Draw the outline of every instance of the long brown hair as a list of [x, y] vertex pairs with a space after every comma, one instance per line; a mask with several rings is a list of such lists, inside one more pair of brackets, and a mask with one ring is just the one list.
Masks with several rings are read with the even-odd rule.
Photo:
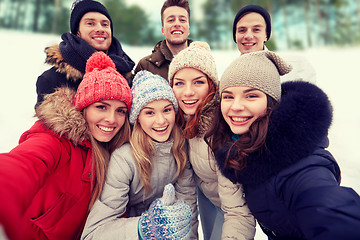
[[203, 102], [199, 104], [198, 108], [196, 110], [194, 115], [190, 116], [190, 118], [186, 121], [183, 110], [179, 109], [179, 111], [176, 117], [176, 121], [177, 123], [183, 130], [184, 137], [187, 139], [191, 139], [195, 137], [198, 133], [199, 125], [199, 120], [204, 106], [214, 98], [216, 90], [216, 86], [214, 82], [210, 80], [208, 76], [206, 76], [209, 87], [208, 95], [205, 98]]
[[94, 190], [89, 204], [89, 209], [91, 208], [100, 195], [105, 182], [105, 179], [110, 158], [113, 151], [121, 146], [125, 143], [129, 141], [130, 137], [130, 126], [128, 116], [126, 116], [124, 124], [116, 135], [108, 142], [98, 142], [90, 133], [90, 141], [92, 145], [92, 162], [93, 172], [95, 172]]
[[[142, 182], [145, 188], [145, 194], [153, 190], [150, 184], [150, 180], [152, 172], [152, 155], [156, 154], [154, 144], [152, 139], [143, 130], [136, 119], [131, 135], [130, 142], [139, 174]], [[175, 161], [177, 165], [177, 170], [174, 179], [181, 177], [184, 171], [185, 166], [186, 162], [185, 140], [179, 127], [175, 123], [171, 135], [174, 141], [172, 148], [172, 154], [174, 155]]]
[[[265, 115], [257, 119], [250, 127], [248, 132], [241, 135], [239, 139], [234, 142], [230, 139], [233, 134], [230, 128], [224, 119], [221, 113], [220, 103], [215, 112], [214, 121], [209, 130], [205, 135], [205, 140], [208, 144], [213, 152], [215, 152], [221, 148], [226, 144], [231, 144], [230, 148], [227, 154], [225, 162], [224, 167], [234, 169], [236, 175], [247, 166], [247, 158], [249, 154], [255, 152], [264, 146], [268, 130], [269, 118], [271, 114], [278, 104], [273, 98], [267, 95], [267, 109]], [[235, 154], [230, 156], [230, 151], [235, 148]]]

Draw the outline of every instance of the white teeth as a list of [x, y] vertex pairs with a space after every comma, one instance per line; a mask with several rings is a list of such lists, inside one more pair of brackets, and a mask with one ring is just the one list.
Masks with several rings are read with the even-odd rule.
[[246, 43], [248, 44], [244, 44], [242, 45], [249, 46], [255, 45], [252, 43]]
[[182, 32], [180, 31], [174, 31], [173, 34], [182, 34]]
[[249, 118], [236, 117], [232, 117], [232, 120], [238, 122], [242, 122], [247, 120]]
[[184, 100], [182, 101], [186, 104], [193, 104], [197, 102], [197, 100]]
[[106, 38], [100, 37], [97, 37], [93, 39], [97, 40], [104, 40]]
[[114, 130], [114, 128], [111, 128], [103, 126], [97, 126], [102, 130], [108, 132], [110, 132]]
[[162, 131], [166, 129], [168, 127], [166, 126], [167, 127], [158, 128], [154, 128], [154, 130], [158, 131]]

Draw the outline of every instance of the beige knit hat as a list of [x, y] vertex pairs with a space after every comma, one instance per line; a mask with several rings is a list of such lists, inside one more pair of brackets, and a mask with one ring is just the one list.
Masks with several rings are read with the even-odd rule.
[[216, 69], [216, 64], [214, 59], [210, 51], [210, 46], [206, 42], [197, 41], [190, 43], [190, 46], [181, 51], [175, 56], [171, 62], [169, 67], [168, 78], [171, 87], [173, 82], [173, 78], [177, 71], [187, 67], [192, 68], [199, 70], [207, 75], [216, 85], [218, 81], [218, 77]]
[[288, 73], [292, 70], [292, 66], [288, 64], [275, 53], [273, 51], [260, 51], [244, 54], [239, 57], [228, 66], [222, 75], [219, 88], [220, 94], [228, 87], [241, 86], [253, 87], [260, 90], [274, 98], [276, 101], [280, 102], [281, 94], [281, 87], [280, 76]]

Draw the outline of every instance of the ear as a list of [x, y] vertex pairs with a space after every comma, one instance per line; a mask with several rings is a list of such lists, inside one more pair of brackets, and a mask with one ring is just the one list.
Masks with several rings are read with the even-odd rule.
[[81, 36], [79, 29], [76, 35], [79, 37], [81, 37]]
[[166, 36], [165, 35], [164, 32], [164, 27], [161, 28], [162, 35]]

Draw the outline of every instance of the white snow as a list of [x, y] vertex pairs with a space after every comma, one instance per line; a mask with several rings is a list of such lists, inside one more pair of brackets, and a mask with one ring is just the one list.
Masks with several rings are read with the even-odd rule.
[[[331, 48], [311, 49], [301, 52], [280, 52], [279, 54], [290, 61], [297, 59], [306, 59], [316, 72], [316, 84], [327, 93], [334, 107], [334, 119], [329, 133], [330, 145], [329, 149], [337, 160], [342, 171], [342, 185], [349, 187], [360, 193], [360, 183], [359, 179], [360, 171], [360, 122], [359, 75], [360, 65], [356, 59], [360, 56], [360, 47], [355, 48]], [[0, 55], [0, 79], [0, 101], [2, 106], [0, 112], [0, 152], [7, 152], [17, 145], [20, 135], [35, 122], [34, 113], [34, 105], [36, 101], [36, 95], [35, 84], [38, 76], [50, 66], [44, 64], [45, 59], [44, 48], [50, 44], [60, 42], [60, 36], [30, 34], [0, 30], [0, 39], [4, 39]], [[238, 56], [239, 52], [235, 49], [231, 51], [213, 51], [219, 74], [220, 75], [231, 61]], [[140, 47], [123, 46], [124, 49], [135, 62], [152, 51], [152, 47]], [[267, 239], [259, 228], [255, 239]]]

